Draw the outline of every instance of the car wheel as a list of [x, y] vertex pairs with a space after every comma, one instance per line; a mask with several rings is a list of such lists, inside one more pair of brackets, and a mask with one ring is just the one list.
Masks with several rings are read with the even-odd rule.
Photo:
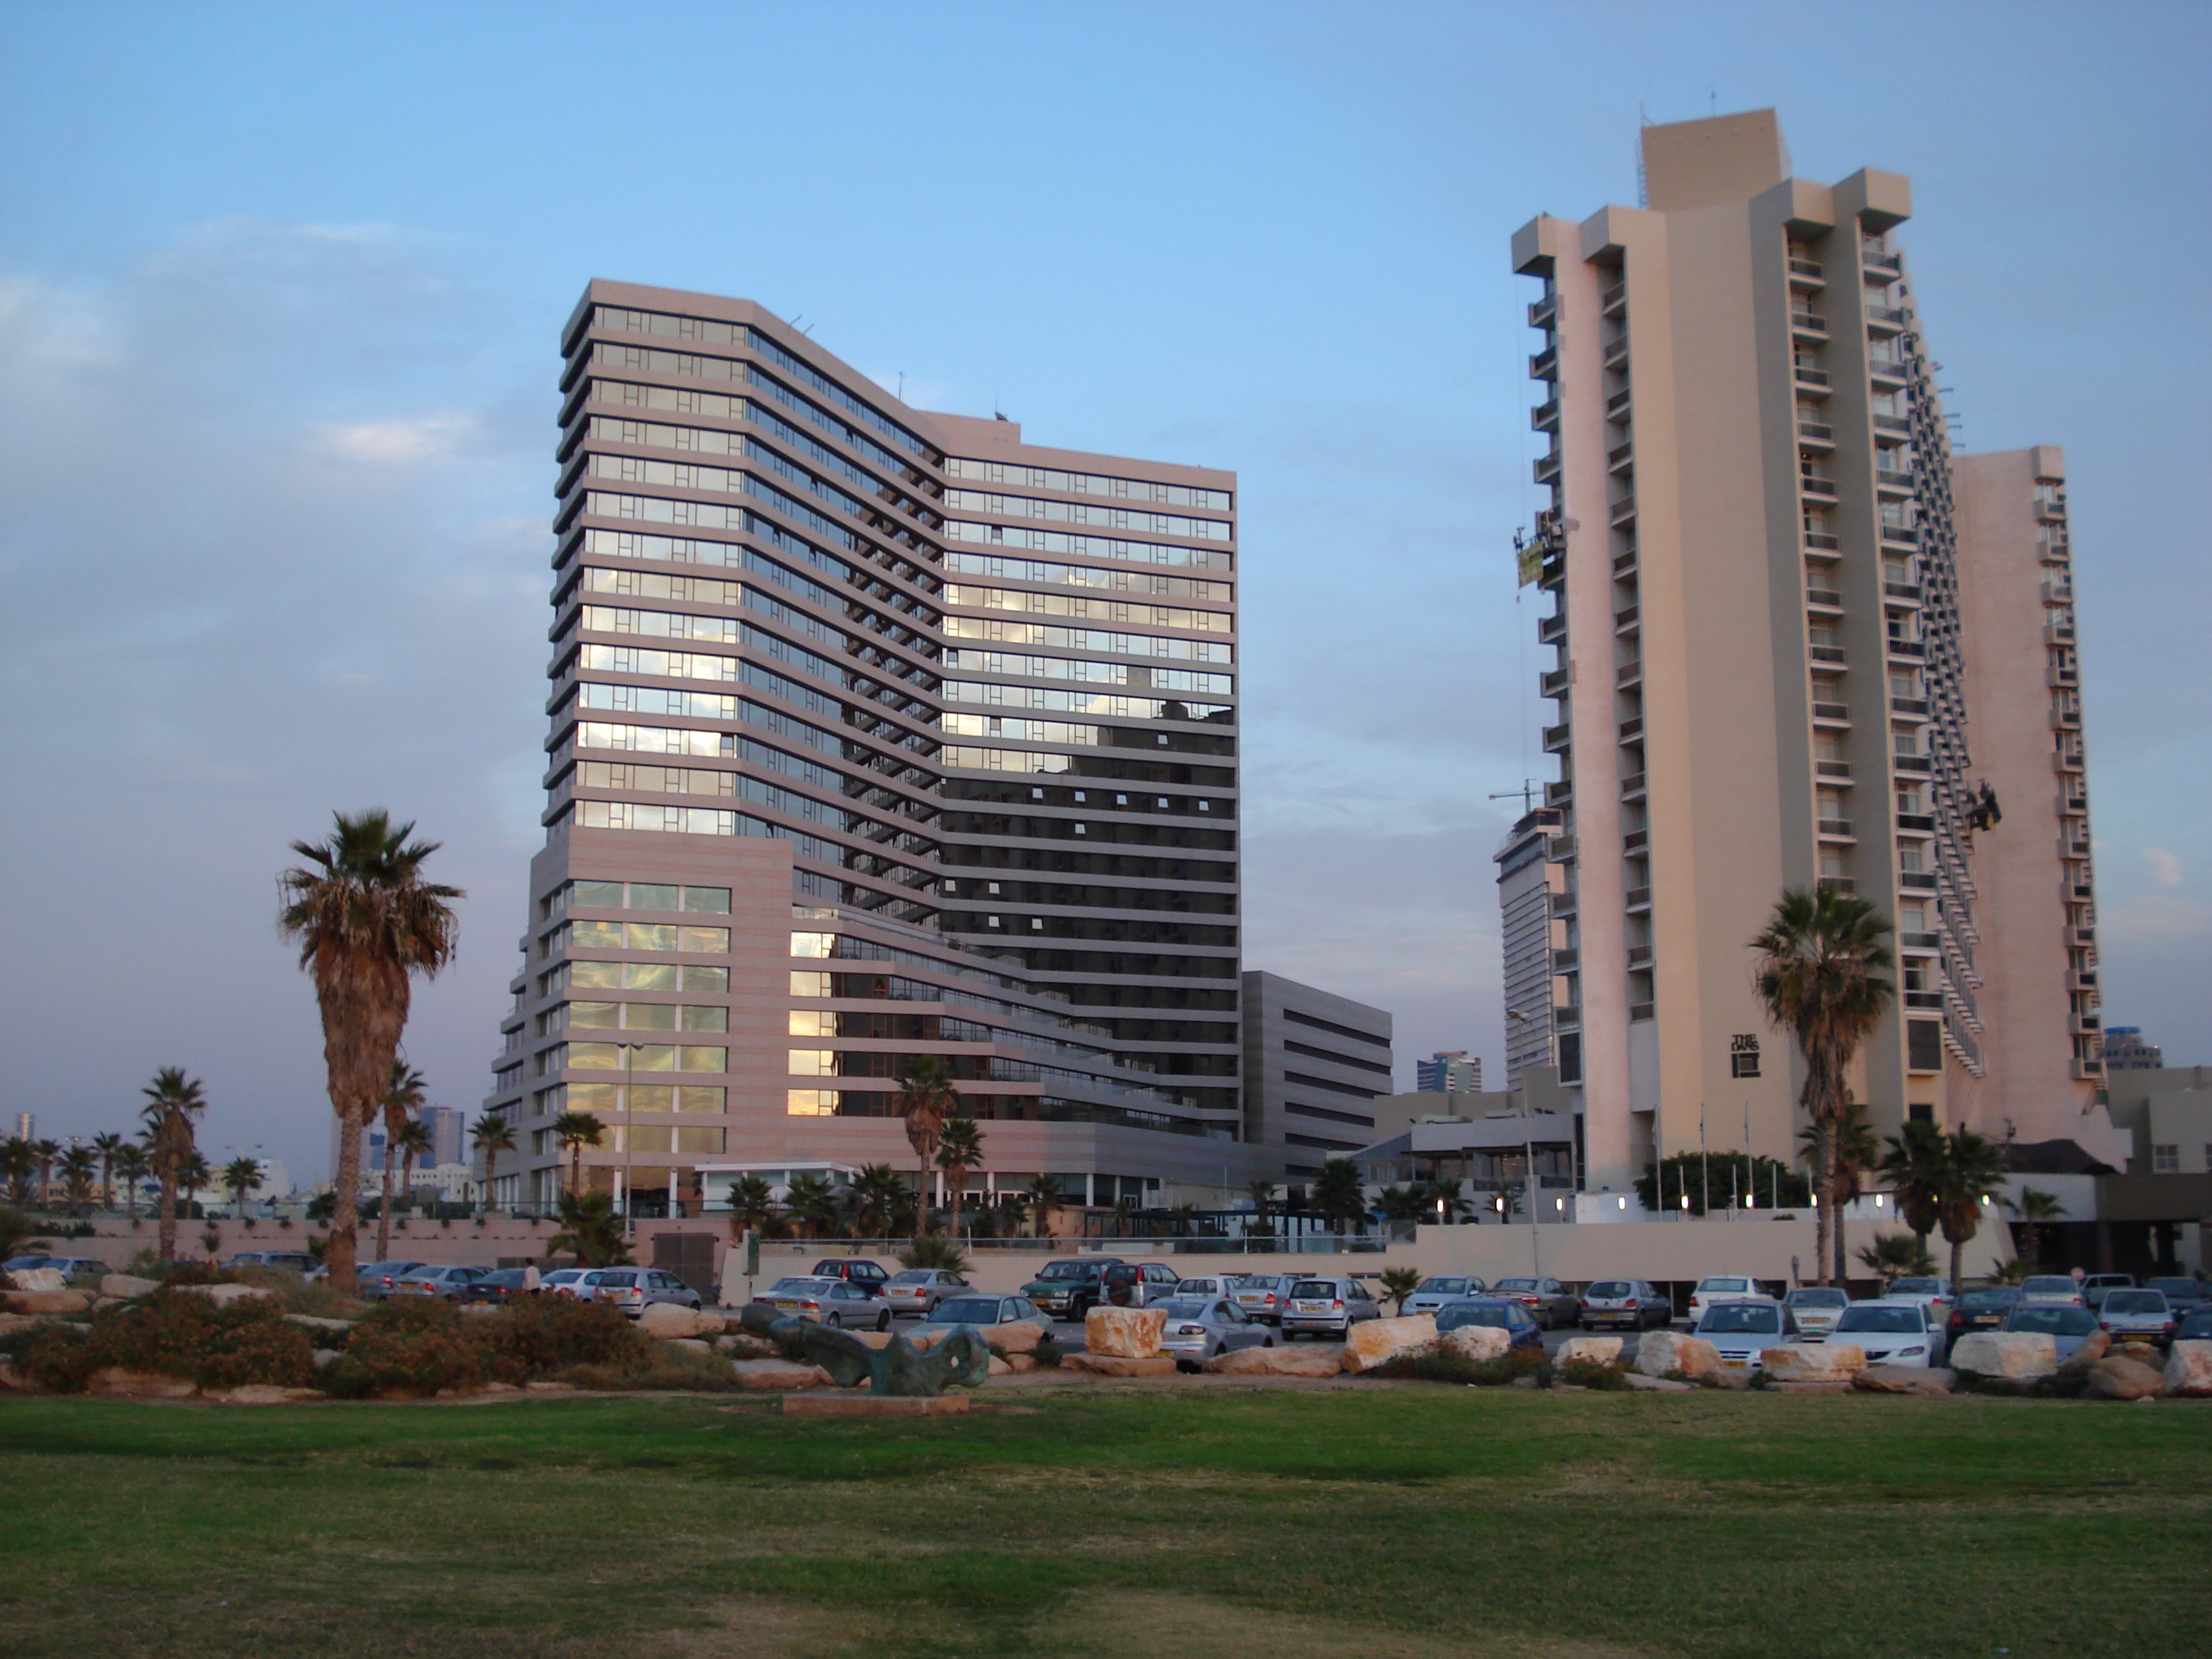
[[891, 1315], [887, 1310], [878, 1316], [875, 1328], [878, 1333], [888, 1331], [891, 1324]]
[[1271, 1335], [1264, 1336], [1261, 1346], [1271, 1348], [1275, 1346], [1274, 1338]]
[[825, 1317], [823, 1322], [829, 1328], [836, 1329], [842, 1329], [842, 1316], [833, 1313]]

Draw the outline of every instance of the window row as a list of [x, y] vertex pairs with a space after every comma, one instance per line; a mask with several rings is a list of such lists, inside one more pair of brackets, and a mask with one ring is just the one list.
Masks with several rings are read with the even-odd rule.
[[1095, 507], [1036, 498], [951, 489], [943, 499], [947, 508], [1100, 528], [1120, 529], [1223, 543], [1233, 539], [1233, 527], [1226, 522], [1123, 508]]
[[947, 681], [939, 690], [945, 702], [1090, 714], [1102, 718], [1200, 721], [1233, 714], [1226, 706], [1170, 700], [1144, 699], [1107, 694], [991, 683]]
[[[591, 529], [581, 532], [580, 550], [586, 556], [712, 566], [750, 570], [827, 607], [842, 605], [849, 597], [788, 569], [746, 544], [665, 536], [651, 532]], [[791, 536], [754, 514], [731, 527], [769, 541], [826, 575], [854, 586], [866, 582], [854, 566]], [[666, 595], [655, 594], [650, 588], [613, 586], [601, 591], [635, 592], [647, 597], [677, 597], [673, 589]], [[644, 573], [603, 572], [601, 577], [634, 574], [641, 580]]]
[[[699, 1126], [652, 1126], [623, 1123], [605, 1127], [597, 1151], [623, 1154], [646, 1152], [667, 1154], [721, 1155], [726, 1151], [726, 1132], [724, 1128]], [[569, 1155], [566, 1147], [550, 1129], [533, 1131], [531, 1144], [533, 1156], [558, 1155], [564, 1158]]]
[[578, 827], [724, 836], [750, 836], [790, 840], [799, 855], [829, 863], [842, 863], [842, 850], [834, 843], [744, 814], [728, 810], [642, 803], [585, 800], [574, 803], [566, 817]]
[[571, 1082], [555, 1085], [534, 1097], [538, 1115], [557, 1115], [571, 1109], [605, 1118], [623, 1112], [678, 1115], [720, 1115], [727, 1111], [727, 1091], [720, 1085]]
[[[586, 458], [585, 475], [616, 482], [730, 494], [758, 494], [757, 476], [745, 471], [695, 464], [667, 462], [637, 457], [593, 453]], [[781, 457], [766, 451], [748, 438], [744, 447], [745, 458], [768, 468], [849, 516], [866, 520], [872, 509], [852, 495]], [[833, 522], [823, 520], [822, 527], [843, 532]]]
[[[688, 924], [629, 922], [578, 919], [568, 922], [546, 935], [541, 945], [562, 952], [571, 949], [614, 949], [694, 954], [726, 954], [730, 947], [730, 928]], [[580, 895], [571, 902], [580, 906], [597, 902]], [[615, 884], [578, 883], [580, 888], [611, 886]]]
[[992, 483], [1011, 483], [1018, 487], [1043, 489], [1071, 494], [1088, 494], [1223, 511], [1232, 507], [1229, 492], [1200, 487], [1068, 471], [1002, 462], [948, 457], [942, 466], [946, 477]]
[[1059, 679], [1213, 696], [1234, 695], [1233, 676], [1188, 670], [1164, 669], [1147, 665], [1035, 656], [956, 647], [946, 652], [941, 665], [948, 671]]
[[540, 919], [550, 919], [575, 907], [722, 915], [730, 913], [731, 889], [720, 887], [687, 886], [668, 884], [578, 879], [566, 882], [539, 901]]
[[[665, 396], [690, 396], [695, 402], [714, 405], [690, 411], [750, 422], [777, 437], [849, 482], [933, 523], [936, 516], [920, 502], [822, 444], [787, 420], [743, 398], [669, 392], [667, 389], [639, 387], [617, 382], [594, 381], [593, 401], [630, 403], [630, 394], [659, 391]], [[595, 416], [588, 423], [586, 435], [590, 441], [696, 453], [741, 457], [747, 453], [745, 434], [717, 429]], [[893, 460], [895, 476], [903, 478], [907, 468]]]
[[[580, 608], [580, 624], [584, 630], [602, 633], [629, 634], [660, 638], [702, 640], [715, 643], [733, 644], [739, 639], [740, 625], [738, 618], [587, 605]], [[738, 595], [746, 592], [735, 583], [715, 583], [715, 586], [730, 590], [733, 597], [727, 600], [707, 602], [738, 603]]]
[[[595, 516], [738, 532], [749, 531], [758, 517], [737, 505], [592, 490], [584, 492], [582, 511]], [[866, 552], [868, 545], [861, 538], [788, 495], [750, 474], [732, 473], [732, 488], [763, 501], [851, 551]]]
[[949, 541], [963, 541], [1077, 556], [1158, 565], [1232, 570], [1233, 556], [1230, 552], [1086, 536], [1021, 526], [1006, 526], [950, 520], [940, 527], [940, 534]]
[[1229, 613], [1146, 605], [1125, 601], [963, 585], [947, 585], [942, 597], [946, 605], [1118, 623], [1226, 633], [1233, 629], [1233, 618]]
[[1228, 602], [1234, 601], [1233, 584], [1227, 582], [981, 554], [963, 552], [956, 548], [947, 551], [943, 565], [947, 573], [976, 574], [1009, 580]]
[[1227, 665], [1233, 661], [1233, 648], [1226, 643], [1120, 633], [976, 617], [946, 617], [943, 628], [949, 637], [1020, 645], [1041, 646], [1135, 656], [1147, 656]]
[[694, 994], [724, 994], [729, 990], [729, 968], [690, 963], [584, 960], [567, 962], [539, 977], [537, 988], [541, 997], [556, 995], [568, 989], [626, 989]]
[[744, 798], [844, 832], [854, 829], [852, 817], [842, 809], [732, 771], [586, 761], [575, 768], [575, 785], [584, 788], [632, 791], [647, 793], [693, 794], [727, 799]]
[[[971, 1009], [1001, 1018], [1017, 1020], [1097, 1037], [1112, 1037], [1111, 1029], [1047, 1012], [969, 990], [913, 980], [902, 975], [872, 973], [836, 973], [810, 969], [792, 969], [789, 973], [789, 993], [793, 997], [826, 1000], [938, 1003]], [[1030, 1042], [1053, 1041], [1011, 1030], [1010, 1040]], [[793, 1017], [835, 1018], [827, 1011], [796, 1011]], [[878, 1032], [844, 1030], [842, 1035], [884, 1035]], [[793, 1035], [811, 1035], [794, 1024]], [[981, 979], [990, 976], [969, 974], [963, 976]]]
[[639, 1044], [582, 1042], [556, 1044], [538, 1055], [542, 1072], [574, 1069], [720, 1073], [727, 1071], [727, 1048], [658, 1043]]
[[[576, 727], [574, 740], [579, 749], [601, 749], [644, 753], [671, 754], [744, 759], [830, 791], [842, 790], [846, 782], [842, 775], [814, 762], [788, 754], [736, 733], [638, 726], [586, 720]], [[672, 793], [728, 793], [726, 788], [710, 787], [702, 789], [672, 788]], [[592, 786], [624, 787], [629, 785]]]
[[538, 1035], [549, 1035], [570, 1026], [599, 1028], [676, 1031], [726, 1032], [729, 1010], [726, 1006], [588, 1000], [563, 1002], [538, 1017]]

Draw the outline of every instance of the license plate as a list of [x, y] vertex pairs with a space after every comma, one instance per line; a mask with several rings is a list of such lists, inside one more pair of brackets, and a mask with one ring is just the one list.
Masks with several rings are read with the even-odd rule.
[[799, 1305], [795, 1301], [787, 1300], [779, 1300], [774, 1305], [781, 1309], [794, 1309]]
[[1723, 1364], [1726, 1367], [1731, 1369], [1749, 1369], [1749, 1362], [1742, 1359], [1723, 1358]]

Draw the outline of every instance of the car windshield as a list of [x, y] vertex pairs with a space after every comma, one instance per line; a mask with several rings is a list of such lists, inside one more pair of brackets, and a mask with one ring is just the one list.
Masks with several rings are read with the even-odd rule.
[[1838, 1334], [1856, 1333], [1875, 1334], [1918, 1334], [1926, 1329], [1923, 1316], [1917, 1308], [1863, 1306], [1847, 1309], [1839, 1317], [1835, 1328]]
[[1698, 1288], [1700, 1292], [1712, 1294], [1745, 1294], [1752, 1288], [1748, 1279], [1737, 1277], [1710, 1278], [1701, 1281]]
[[1994, 1287], [1966, 1292], [1959, 1298], [1959, 1306], [1963, 1310], [1989, 1310], [2009, 1306], [2019, 1299], [2021, 1292], [2012, 1287]]
[[1417, 1293], [1453, 1296], [1464, 1294], [1468, 1287], [1468, 1280], [1463, 1277], [1430, 1277], [1421, 1281], [1417, 1288]]
[[1053, 1262], [1046, 1265], [1037, 1276], [1039, 1281], [1050, 1281], [1076, 1279], [1085, 1277], [1092, 1270], [1092, 1264], [1076, 1262]]
[[1780, 1330], [1780, 1310], [1771, 1307], [1723, 1304], [1708, 1309], [1698, 1328], [1698, 1334], [1778, 1334]]
[[1892, 1288], [1893, 1293], [1905, 1295], [1940, 1295], [1942, 1290], [1942, 1280], [1934, 1278], [1922, 1277], [1908, 1277], [1897, 1279]]
[[891, 1276], [888, 1281], [890, 1285], [916, 1285], [929, 1282], [933, 1279], [934, 1270], [906, 1270]]
[[2075, 1294], [2076, 1287], [2070, 1277], [2060, 1275], [2048, 1276], [2033, 1276], [2024, 1280], [2021, 1287], [2022, 1294], [2063, 1294], [2069, 1297]]
[[1481, 1327], [1512, 1329], [1511, 1317], [1504, 1305], [1494, 1303], [1464, 1303], [1447, 1306], [1436, 1316], [1437, 1329], [1443, 1331], [1467, 1327]]
[[1533, 1278], [1518, 1277], [1502, 1279], [1492, 1287], [1498, 1291], [1535, 1291], [1539, 1286], [1539, 1281]]
[[2086, 1309], [2076, 1306], [2045, 1306], [2023, 1307], [2015, 1310], [2008, 1320], [2005, 1328], [2010, 1332], [2045, 1333], [2055, 1335], [2086, 1336], [2097, 1329], [2095, 1317]]
[[1603, 1281], [1592, 1284], [1587, 1293], [1592, 1300], [1613, 1300], [1625, 1299], [1633, 1295], [1632, 1287], [1624, 1281]]
[[771, 1293], [799, 1293], [817, 1294], [824, 1288], [823, 1281], [810, 1277], [793, 1277], [779, 1280], [771, 1288]]
[[1796, 1291], [1790, 1299], [1790, 1305], [1795, 1310], [1813, 1309], [1840, 1309], [1849, 1306], [1850, 1297], [1844, 1291], [1831, 1288], [1815, 1288]]
[[1200, 1297], [1176, 1297], [1159, 1304], [1170, 1320], [1196, 1320], [1203, 1318], [1208, 1314], [1212, 1304], [1209, 1299]]
[[1339, 1295], [1338, 1287], [1334, 1282], [1323, 1280], [1304, 1280], [1297, 1283], [1292, 1291], [1293, 1296], [1301, 1298], [1334, 1298]]
[[2107, 1315], [2124, 1313], [2166, 1314], [2168, 1309], [2162, 1293], [2147, 1290], [2115, 1290], [2106, 1296], [2103, 1309]]
[[933, 1322], [942, 1324], [986, 1324], [996, 1322], [999, 1311], [999, 1301], [997, 1297], [963, 1297], [951, 1298], [940, 1303], [936, 1312], [932, 1317]]

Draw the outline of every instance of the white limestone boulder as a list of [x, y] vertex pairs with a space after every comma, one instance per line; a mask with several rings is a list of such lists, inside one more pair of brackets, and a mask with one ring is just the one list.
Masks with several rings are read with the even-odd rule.
[[2164, 1375], [2155, 1367], [2129, 1357], [2112, 1355], [2098, 1362], [2089, 1371], [2085, 1392], [2088, 1396], [2124, 1401], [2158, 1397], [2165, 1392]]
[[149, 1295], [160, 1288], [159, 1281], [123, 1273], [107, 1273], [101, 1278], [98, 1287], [101, 1297], [122, 1299], [135, 1299]]
[[1392, 1359], [1431, 1352], [1436, 1348], [1438, 1338], [1434, 1316], [1428, 1314], [1360, 1322], [1352, 1325], [1347, 1334], [1341, 1363], [1345, 1373], [1357, 1374], [1370, 1370]]
[[638, 1328], [646, 1335], [672, 1340], [708, 1338], [724, 1334], [726, 1322], [719, 1315], [707, 1315], [672, 1303], [649, 1303], [639, 1316]]
[[218, 1306], [226, 1308], [242, 1300], [271, 1298], [275, 1292], [261, 1287], [232, 1283], [178, 1287], [185, 1293], [204, 1296]]
[[58, 1269], [41, 1267], [15, 1270], [7, 1274], [10, 1288], [19, 1291], [36, 1293], [64, 1291], [67, 1287], [66, 1277]]
[[1227, 1351], [1204, 1363], [1206, 1372], [1232, 1376], [1283, 1376], [1324, 1379], [1339, 1375], [1342, 1369], [1342, 1349], [1333, 1344], [1288, 1344], [1273, 1347], [1253, 1346]]
[[818, 1366], [778, 1359], [732, 1360], [732, 1369], [741, 1387], [748, 1390], [780, 1392], [830, 1385], [831, 1378]]
[[2058, 1369], [2055, 1340], [2048, 1333], [2014, 1332], [1974, 1332], [1960, 1338], [1948, 1356], [1950, 1368], [1959, 1372], [2014, 1382], [2029, 1382], [2055, 1375]]
[[1771, 1382], [1804, 1383], [1848, 1383], [1867, 1367], [1865, 1350], [1858, 1345], [1832, 1342], [1801, 1342], [1768, 1347], [1761, 1357], [1762, 1368]]
[[1094, 1307], [1085, 1315], [1085, 1352], [1101, 1357], [1139, 1359], [1158, 1357], [1166, 1322], [1165, 1310], [1157, 1307], [1139, 1309]]
[[1620, 1363], [1625, 1340], [1618, 1336], [1577, 1335], [1565, 1340], [1554, 1357], [1555, 1363], [1562, 1365], [1577, 1360], [1608, 1365]]
[[1444, 1331], [1438, 1339], [1439, 1351], [1477, 1364], [1503, 1359], [1510, 1346], [1510, 1334], [1501, 1328], [1467, 1325]]
[[2212, 1397], [2212, 1340], [2191, 1340], [2173, 1342], [2169, 1352], [2164, 1373], [2165, 1389], [2167, 1395], [2191, 1398]]
[[1634, 1370], [1647, 1376], [1663, 1377], [1673, 1372], [1687, 1378], [1722, 1375], [1723, 1369], [1717, 1347], [1705, 1339], [1656, 1329], [1640, 1337]]

